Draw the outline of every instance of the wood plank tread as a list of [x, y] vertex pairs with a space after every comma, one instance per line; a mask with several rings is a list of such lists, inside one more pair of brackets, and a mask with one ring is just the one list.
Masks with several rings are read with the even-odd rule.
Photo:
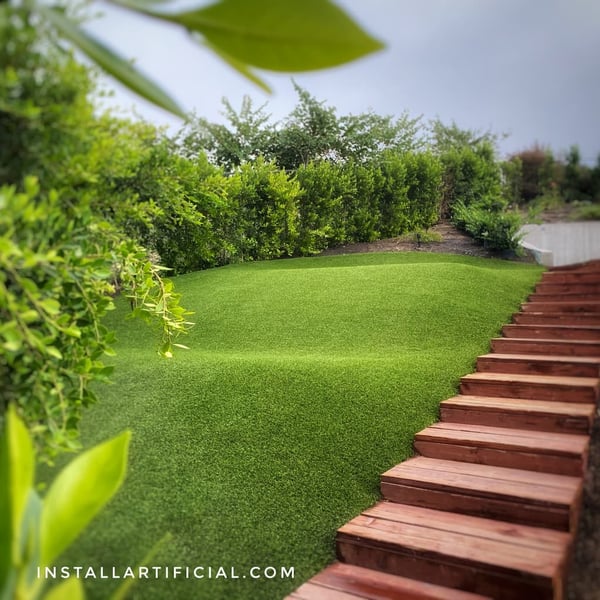
[[535, 355], [553, 353], [564, 355], [583, 356], [600, 356], [600, 341], [590, 340], [570, 340], [551, 338], [534, 338], [524, 336], [520, 337], [506, 337], [494, 338], [490, 341], [493, 352], [512, 353], [517, 353], [529, 355]]
[[488, 353], [477, 358], [483, 358], [491, 360], [510, 360], [526, 362], [547, 362], [552, 363], [556, 362], [563, 363], [598, 366], [600, 369], [600, 357], [594, 357], [548, 354], [539, 354], [531, 356], [525, 356], [521, 354], [511, 353]]
[[597, 389], [600, 384], [600, 378], [596, 377], [577, 377], [548, 375], [503, 373], [488, 372], [484, 373], [473, 373], [463, 376], [460, 380], [467, 381], [487, 381], [513, 383], [522, 383], [535, 384], [547, 386], [564, 386], [572, 388], [586, 388]]
[[485, 408], [489, 410], [498, 412], [516, 410], [526, 413], [548, 415], [557, 415], [588, 418], [593, 417], [596, 407], [592, 404], [585, 404], [536, 400], [517, 398], [494, 397], [466, 395], [458, 395], [441, 402], [441, 406], [458, 406], [466, 408]]
[[600, 312], [600, 301], [593, 301], [589, 300], [585, 301], [577, 300], [579, 301], [547, 301], [536, 300], [521, 304], [521, 310], [526, 311], [532, 311], [541, 312], [545, 311], [554, 312], [589, 312], [596, 313]]
[[548, 324], [507, 324], [502, 328], [502, 332], [505, 337], [524, 337], [544, 339], [552, 339], [583, 340], [600, 341], [600, 326], [584, 325]]
[[335, 562], [316, 575], [288, 596], [286, 600], [355, 600], [359, 599], [368, 600], [492, 600], [490, 596], [486, 596], [440, 586], [429, 583], [344, 563]]
[[510, 373], [491, 371], [482, 371], [461, 377], [460, 391], [464, 394], [471, 395], [522, 398], [537, 400], [555, 401], [579, 403], [596, 403], [600, 392], [600, 377], [577, 377], [561, 375]]
[[526, 450], [541, 454], [547, 454], [567, 456], [581, 456], [586, 452], [589, 441], [588, 436], [575, 434], [538, 432], [534, 431], [476, 425], [439, 422], [428, 427], [416, 434], [415, 440], [422, 441], [449, 441], [457, 443], [466, 443], [476, 446], [506, 450]]
[[550, 508], [568, 508], [577, 499], [582, 480], [578, 477], [532, 472], [518, 469], [495, 467], [462, 462], [433, 459], [425, 457], [415, 457], [397, 465], [384, 473], [381, 477], [382, 482], [410, 485], [439, 489], [451, 493], [469, 494], [484, 498], [501, 499], [517, 503], [524, 502]]
[[547, 486], [561, 490], [568, 496], [581, 482], [581, 478], [545, 473], [540, 473], [523, 470], [452, 461], [433, 459], [420, 456], [416, 456], [396, 465], [382, 474], [382, 478], [396, 474], [399, 468], [408, 465], [413, 469], [420, 469], [442, 474], [449, 473], [479, 477], [499, 482], [522, 483], [533, 485]]
[[370, 541], [375, 544], [401, 553], [426, 554], [432, 557], [436, 556], [448, 563], [458, 563], [477, 569], [495, 570], [525, 579], [538, 579], [553, 578], [562, 568], [570, 542], [570, 535], [563, 532], [435, 510], [383, 501], [368, 509], [338, 530], [338, 540], [345, 538]]

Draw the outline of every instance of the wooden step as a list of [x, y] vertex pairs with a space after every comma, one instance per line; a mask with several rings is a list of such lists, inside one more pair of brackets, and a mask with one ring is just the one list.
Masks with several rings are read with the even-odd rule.
[[502, 332], [505, 337], [509, 337], [550, 339], [564, 339], [583, 340], [600, 341], [600, 327], [590, 326], [556, 325], [531, 325], [507, 324], [502, 328]]
[[536, 285], [535, 292], [560, 294], [565, 293], [594, 293], [600, 295], [600, 282], [596, 283], [546, 283], [542, 281]]
[[569, 340], [534, 338], [510, 338], [504, 337], [491, 339], [491, 347], [493, 352], [523, 354], [553, 354], [575, 356], [583, 356], [596, 357], [600, 356], [600, 341], [588, 340]]
[[575, 531], [578, 515], [578, 509], [582, 486], [582, 478], [452, 461], [433, 459], [421, 456], [410, 459], [390, 469], [381, 476], [381, 491], [385, 499], [396, 502], [517, 523], [566, 531]]
[[586, 435], [555, 433], [475, 425], [441, 422], [433, 425], [416, 434], [414, 444], [415, 449], [419, 454], [432, 458], [474, 463], [567, 475], [580, 476], [585, 472], [589, 439]]
[[489, 397], [465, 395], [459, 395], [441, 402], [440, 407], [441, 421], [448, 422], [551, 432], [564, 433], [588, 434], [591, 430], [596, 409], [595, 404], [585, 404], [543, 401], [514, 398]]
[[549, 272], [545, 272], [542, 277], [542, 282], [555, 284], [562, 283], [571, 283], [575, 284], [586, 283], [599, 283], [600, 279], [600, 275], [594, 271], [568, 272], [553, 271]]
[[561, 375], [579, 377], [600, 377], [600, 358], [547, 355], [528, 356], [520, 354], [510, 354], [492, 353], [477, 357], [477, 371], [484, 372], [517, 373], [524, 374]]
[[550, 293], [536, 292], [528, 296], [528, 302], [556, 303], [571, 302], [598, 302], [600, 296], [596, 293], [583, 292], [581, 293], [568, 292], [560, 293]]
[[592, 313], [558, 313], [536, 312], [520, 312], [512, 314], [512, 322], [516, 324], [543, 325], [563, 325], [582, 326], [587, 325], [596, 326], [600, 326], [600, 315]]
[[586, 272], [590, 271], [595, 272], [600, 272], [600, 259], [591, 259], [584, 262], [574, 264], [557, 266], [553, 266], [548, 269], [549, 272], [568, 272], [573, 271], [582, 272]]
[[560, 599], [562, 592], [562, 583], [572, 538], [570, 534], [547, 529], [381, 501], [339, 529], [337, 536], [337, 556], [345, 562], [404, 576], [409, 576], [433, 583], [491, 596], [498, 600], [523, 600]]
[[287, 597], [286, 600], [438, 600], [492, 600], [490, 596], [480, 595], [440, 586], [406, 577], [402, 577], [354, 565], [335, 562], [316, 575]]
[[536, 301], [534, 302], [526, 302], [521, 305], [521, 310], [525, 312], [584, 312], [597, 314], [600, 313], [600, 301], [556, 301], [552, 302]]
[[460, 393], [467, 395], [522, 398], [562, 402], [578, 402], [595, 404], [598, 399], [600, 389], [600, 379], [596, 377], [577, 377], [504, 373], [474, 373], [461, 377]]

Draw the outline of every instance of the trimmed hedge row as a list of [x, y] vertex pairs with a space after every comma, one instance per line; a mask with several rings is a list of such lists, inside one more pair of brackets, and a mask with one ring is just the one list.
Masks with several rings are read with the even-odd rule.
[[[180, 273], [236, 262], [315, 254], [331, 246], [396, 236], [409, 231], [428, 228], [438, 221], [442, 192], [442, 163], [431, 153], [397, 154], [391, 152], [382, 154], [376, 162], [360, 164], [351, 161], [341, 164], [325, 161], [313, 162], [301, 167], [292, 174], [261, 158], [243, 165], [231, 175], [225, 176], [221, 169], [207, 163], [204, 157], [199, 157], [195, 168], [181, 164], [178, 171], [156, 181], [164, 188], [158, 191], [154, 185], [152, 198], [145, 198], [141, 189], [136, 190], [135, 200], [142, 205], [158, 201], [159, 206], [146, 221], [144, 243], [156, 250], [165, 265]], [[139, 236], [140, 226], [132, 221], [130, 228]], [[164, 156], [173, 168], [172, 157]]]

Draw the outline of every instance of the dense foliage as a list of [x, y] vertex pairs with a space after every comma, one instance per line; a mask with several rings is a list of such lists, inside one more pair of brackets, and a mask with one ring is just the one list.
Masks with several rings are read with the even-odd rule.
[[0, 375], [2, 382], [0, 422], [9, 404], [14, 404], [32, 432], [43, 457], [52, 458], [58, 451], [77, 447], [78, 423], [82, 409], [94, 400], [91, 383], [105, 379], [111, 370], [102, 363], [102, 356], [110, 352], [113, 335], [100, 324], [104, 313], [110, 308], [117, 286], [129, 297], [135, 315], [160, 323], [159, 353], [170, 357], [177, 336], [188, 329], [187, 316], [171, 283], [161, 278], [162, 267], [150, 261], [146, 250], [120, 226], [125, 217], [116, 205], [108, 220], [101, 212], [110, 202], [103, 197], [103, 182], [111, 171], [102, 161], [90, 162], [95, 148], [100, 147], [111, 134], [96, 116], [89, 95], [95, 84], [86, 69], [77, 64], [69, 53], [51, 43], [54, 36], [40, 24], [35, 28], [27, 11], [11, 11], [4, 4], [0, 8], [0, 38], [10, 40], [0, 51], [0, 184]]

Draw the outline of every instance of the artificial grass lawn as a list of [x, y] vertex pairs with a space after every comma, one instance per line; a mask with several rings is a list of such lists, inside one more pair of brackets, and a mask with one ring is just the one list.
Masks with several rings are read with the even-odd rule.
[[[489, 342], [532, 288], [541, 270], [528, 265], [462, 257], [413, 253], [299, 259], [232, 266], [178, 277], [175, 285], [184, 295], [185, 305], [195, 311], [196, 329], [183, 341], [193, 348], [168, 361], [156, 357], [153, 332], [138, 322], [124, 321], [125, 303], [109, 318], [118, 333], [115, 385], [99, 388], [101, 401], [86, 413], [83, 430], [86, 445], [94, 444], [127, 428], [134, 430], [128, 476], [123, 489], [60, 563], [124, 568], [136, 565], [165, 531], [174, 535], [150, 564], [234, 568], [241, 579], [165, 579], [138, 582], [133, 597], [148, 599], [275, 599], [283, 596], [334, 559], [334, 530], [378, 499], [378, 474], [410, 456], [413, 434], [436, 420], [439, 402], [455, 393], [460, 376], [473, 370], [475, 356], [489, 349]], [[244, 580], [250, 566], [295, 567], [295, 579]], [[87, 581], [90, 598], [106, 598], [117, 581]]]

